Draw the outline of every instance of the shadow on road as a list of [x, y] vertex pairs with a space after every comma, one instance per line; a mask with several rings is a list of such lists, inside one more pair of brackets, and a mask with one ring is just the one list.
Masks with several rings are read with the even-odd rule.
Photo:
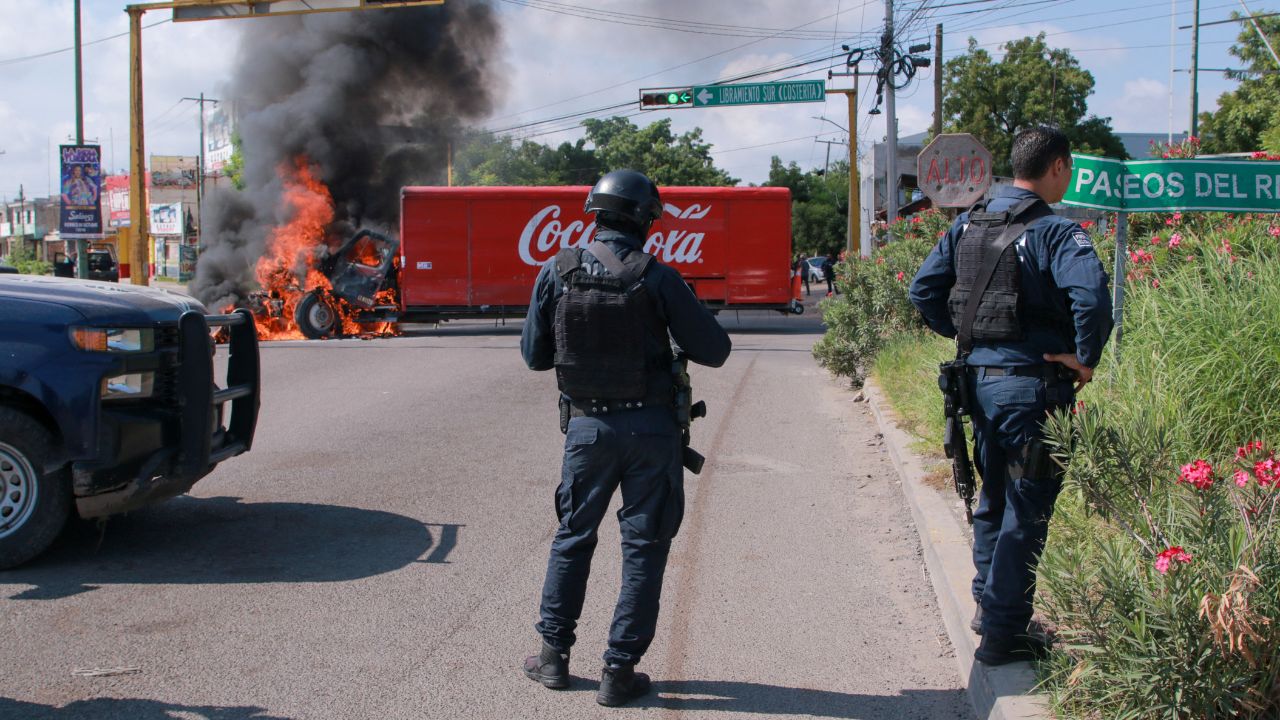
[[297, 503], [242, 503], [234, 497], [198, 498], [183, 496], [131, 515], [109, 519], [102, 529], [84, 522], [71, 527], [48, 552], [29, 565], [0, 574], [0, 582], [32, 585], [12, 599], [52, 599], [70, 596], [108, 584], [196, 584], [348, 581], [394, 571], [415, 562], [444, 563], [457, 542], [459, 524], [425, 524], [413, 518], [388, 512], [340, 506]]
[[281, 716], [267, 714], [263, 708], [247, 707], [188, 706], [150, 700], [102, 698], [74, 702], [63, 707], [55, 707], [9, 699], [0, 697], [0, 718], [10, 718], [28, 720], [171, 720], [181, 717], [197, 717], [203, 720], [288, 720]]
[[867, 695], [735, 681], [688, 680], [654, 682], [654, 689], [661, 697], [650, 696], [635, 704], [651, 707], [661, 707], [683, 711], [697, 711], [701, 710], [758, 714], [803, 715], [828, 718], [867, 719], [968, 716], [971, 712], [965, 690], [904, 689], [897, 695]]

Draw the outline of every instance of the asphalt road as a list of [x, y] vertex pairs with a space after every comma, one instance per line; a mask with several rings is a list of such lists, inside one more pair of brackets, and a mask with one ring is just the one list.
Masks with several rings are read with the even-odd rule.
[[723, 370], [694, 369], [694, 383], [712, 413], [694, 426], [694, 446], [710, 457], [705, 474], [687, 479], [686, 521], [674, 544], [656, 642], [641, 667], [654, 676], [657, 692], [632, 708], [610, 711], [593, 702], [620, 572], [616, 519], [607, 517], [572, 662], [573, 688], [555, 693], [529, 682], [516, 668], [539, 642], [532, 628], [554, 519], [553, 503], [561, 445], [552, 374], [528, 372], [518, 355], [518, 326], [478, 322], [414, 328], [401, 338], [263, 345], [263, 409], [254, 451], [224, 464], [183, 497], [105, 524], [72, 528], [41, 560], [0, 576], [0, 718], [254, 719], [401, 718], [790, 717], [932, 719], [971, 718], [900, 490], [866, 407], [816, 365], [808, 350], [821, 332], [815, 318], [748, 314], [721, 318], [733, 334], [735, 351]]

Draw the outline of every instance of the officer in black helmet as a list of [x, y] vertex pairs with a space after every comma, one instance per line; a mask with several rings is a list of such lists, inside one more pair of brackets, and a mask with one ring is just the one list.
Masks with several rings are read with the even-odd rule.
[[980, 501], [973, 518], [975, 577], [971, 588], [978, 607], [970, 628], [983, 636], [974, 658], [990, 666], [1041, 657], [1047, 648], [1042, 638], [1029, 631], [1036, 572], [1062, 477], [1041, 437], [1046, 412], [1072, 405], [1076, 393], [1090, 382], [1113, 326], [1107, 275], [1088, 235], [1076, 222], [1055, 215], [1048, 205], [1062, 200], [1071, 178], [1072, 160], [1068, 138], [1054, 127], [1038, 126], [1020, 131], [1013, 140], [1011, 154], [1014, 184], [1001, 189], [997, 196], [960, 215], [923, 264], [910, 286], [910, 298], [935, 333], [956, 338], [971, 404], [976, 463], [982, 478]]
[[617, 488], [621, 487], [622, 505], [618, 515], [622, 538], [623, 576], [596, 701], [605, 706], [621, 705], [649, 691], [649, 677], [634, 670], [654, 637], [663, 576], [670, 546], [683, 517], [682, 435], [672, 406], [674, 382], [671, 370], [676, 351], [699, 364], [718, 368], [732, 350], [728, 336], [678, 273], [642, 251], [651, 224], [660, 217], [664, 209], [656, 186], [639, 171], [619, 170], [606, 174], [589, 193], [584, 210], [595, 213], [597, 228], [589, 247], [564, 249], [544, 265], [536, 281], [521, 338], [522, 355], [531, 370], [556, 370], [565, 436], [561, 481], [554, 498], [559, 525], [552, 544], [536, 629], [542, 638], [542, 650], [524, 661], [525, 675], [551, 689], [569, 687], [568, 663], [583, 602], [599, 525]]

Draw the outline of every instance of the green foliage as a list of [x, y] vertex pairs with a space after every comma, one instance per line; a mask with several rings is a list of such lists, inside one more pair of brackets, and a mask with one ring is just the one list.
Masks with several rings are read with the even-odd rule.
[[823, 301], [821, 306], [827, 331], [814, 348], [814, 355], [824, 367], [858, 385], [863, 382], [867, 371], [887, 340], [897, 333], [921, 329], [921, 316], [910, 303], [907, 293], [908, 285], [948, 223], [944, 215], [936, 210], [928, 210], [900, 223], [893, 228], [899, 240], [878, 248], [869, 259], [847, 258], [836, 265], [836, 286], [840, 294]]
[[18, 270], [20, 274], [47, 275], [52, 273], [52, 264], [46, 261], [37, 259], [36, 255], [24, 241], [16, 240], [6, 261]]
[[460, 143], [454, 159], [454, 182], [460, 185], [593, 185], [603, 173], [593, 152], [585, 148], [585, 140], [581, 139], [572, 144], [566, 142], [555, 148], [527, 140], [516, 143], [513, 139], [485, 133], [474, 133]]
[[[1264, 149], [1270, 152], [1280, 152], [1280, 75], [1274, 74], [1274, 60], [1250, 23], [1241, 23], [1241, 29], [1235, 45], [1228, 52], [1240, 60], [1244, 68], [1256, 72], [1242, 73], [1227, 73], [1228, 77], [1239, 80], [1237, 89], [1219, 95], [1217, 111], [1200, 113], [1200, 137], [1205, 153], [1245, 152]], [[1261, 17], [1257, 22], [1273, 43], [1280, 38], [1280, 17]], [[1233, 19], [1242, 15], [1232, 12]]]
[[764, 185], [790, 188], [792, 195], [792, 231], [794, 252], [813, 256], [837, 253], [846, 247], [848, 212], [849, 175], [847, 162], [838, 161], [825, 170], [802, 171], [794, 161], [784, 166], [778, 157], [774, 156], [771, 160], [769, 179]]
[[1067, 50], [1049, 48], [1043, 32], [1035, 37], [1026, 37], [1006, 44], [1004, 56], [998, 63], [970, 37], [968, 52], [946, 62], [944, 81], [946, 86], [943, 107], [947, 132], [965, 132], [974, 134], [992, 154], [996, 174], [1011, 175], [1009, 158], [1013, 135], [1019, 130], [1040, 123], [1057, 125], [1069, 136], [1073, 151], [1119, 158], [1126, 158], [1123, 146], [1111, 129], [1109, 118], [1087, 117], [1087, 97], [1093, 92], [1094, 79]]
[[595, 156], [601, 168], [611, 169], [628, 168], [644, 173], [658, 185], [703, 186], [734, 186], [740, 181], [715, 166], [710, 154], [711, 145], [702, 141], [702, 132], [699, 127], [677, 136], [671, 132], [671, 119], [665, 118], [640, 128], [625, 118], [616, 116], [608, 119], [588, 119], [582, 122], [586, 132], [586, 138], [594, 147]]
[[244, 171], [243, 140], [238, 130], [231, 134], [232, 152], [224, 168], [226, 174], [236, 190], [244, 190], [245, 184], [243, 175]]
[[871, 373], [902, 419], [904, 428], [920, 439], [927, 452], [937, 455], [942, 453], [944, 429], [942, 399], [938, 386], [939, 364], [954, 357], [956, 349], [955, 341], [924, 330], [902, 332], [890, 337], [875, 358]]

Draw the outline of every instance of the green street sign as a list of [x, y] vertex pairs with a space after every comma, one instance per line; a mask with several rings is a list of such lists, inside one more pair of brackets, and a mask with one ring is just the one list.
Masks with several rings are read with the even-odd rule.
[[697, 86], [693, 87], [693, 107], [713, 107], [764, 104], [799, 103], [804, 102], [820, 102], [825, 100], [825, 80], [808, 80], [804, 81]]
[[1127, 161], [1073, 154], [1073, 175], [1062, 203], [1105, 210], [1132, 212], [1185, 210], [1218, 211], [1280, 212], [1280, 162], [1245, 160], [1209, 160], [1187, 159]]

